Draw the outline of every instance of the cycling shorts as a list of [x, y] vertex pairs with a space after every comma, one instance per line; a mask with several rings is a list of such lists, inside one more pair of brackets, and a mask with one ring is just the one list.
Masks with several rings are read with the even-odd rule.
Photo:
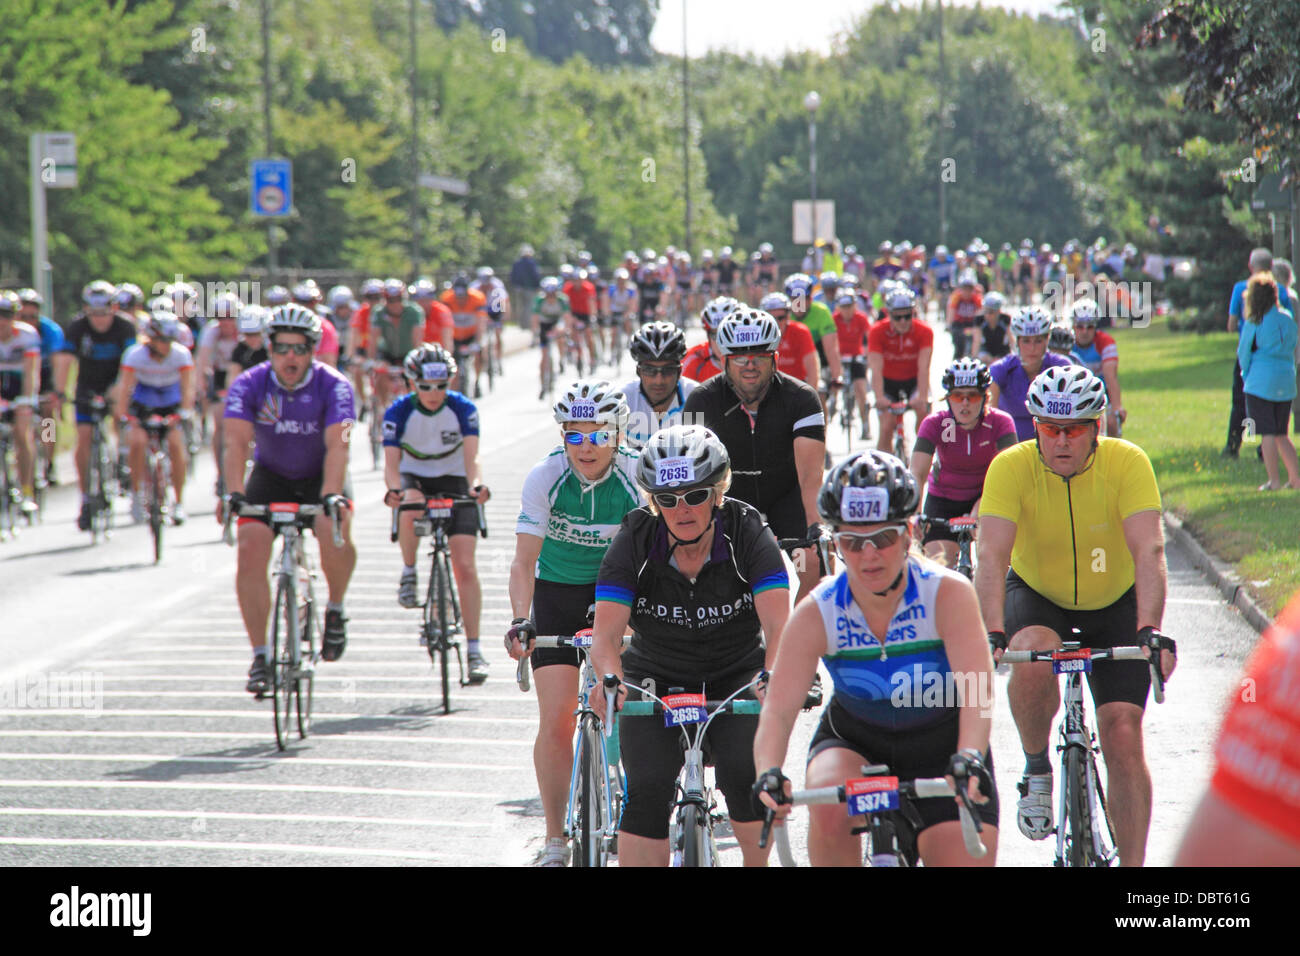
[[539, 322], [539, 343], [540, 347], [545, 348], [549, 343], [552, 335], [558, 323], [558, 319], [551, 321], [543, 321]]
[[612, 313], [598, 314], [597, 321], [600, 328], [612, 328], [620, 325], [623, 319], [623, 313]]
[[[892, 402], [909, 402], [917, 388], [918, 380], [914, 378], [907, 380], [900, 380], [885, 378], [883, 390], [887, 398]], [[888, 408], [883, 410], [888, 412]]]
[[[247, 503], [265, 505], [274, 502], [294, 502], [300, 504], [320, 504], [323, 474], [300, 479], [292, 479], [281, 476], [259, 463], [255, 463], [246, 483], [244, 496]], [[270, 525], [269, 516], [242, 516], [237, 520], [240, 526], [250, 521]], [[349, 479], [344, 484], [343, 493], [347, 498], [352, 498]]]
[[132, 400], [128, 406], [128, 415], [137, 419], [141, 422], [154, 415], [165, 417], [178, 413], [180, 405], [154, 406], [148, 406]]
[[580, 313], [575, 312], [571, 313], [573, 321], [572, 326], [572, 331], [579, 332], [585, 331], [591, 322], [591, 315], [586, 313]]
[[[74, 396], [75, 423], [79, 425], [92, 425], [96, 422], [92, 412], [91, 403], [94, 397], [94, 393], [77, 391]], [[111, 401], [102, 413], [102, 417], [111, 419], [114, 414]]]
[[[587, 627], [587, 611], [595, 601], [595, 581], [588, 584], [564, 584], [537, 578], [534, 583], [533, 603], [531, 616], [538, 634], [570, 636]], [[572, 648], [536, 648], [530, 658], [533, 670], [556, 665], [581, 666], [581, 652]]]
[[867, 371], [866, 360], [864, 356], [850, 356], [842, 359], [843, 375], [850, 382], [861, 380], [865, 380]]
[[[1135, 645], [1137, 636], [1137, 610], [1135, 586], [1130, 587], [1114, 604], [1092, 611], [1061, 608], [1034, 590], [1010, 568], [1006, 580], [1006, 596], [1004, 612], [1004, 629], [1009, 639], [1024, 628], [1036, 625], [1051, 628], [1062, 641], [1078, 641], [1083, 647], [1100, 648]], [[1088, 679], [1096, 708], [1114, 701], [1129, 702], [1144, 709], [1150, 683], [1148, 664], [1144, 661], [1095, 661]], [[1079, 635], [1072, 634], [1072, 626], [1079, 628]]]
[[[416, 489], [428, 497], [435, 496], [441, 493], [449, 493], [463, 495], [468, 494], [468, 482], [464, 476], [446, 476], [434, 477], [422, 476], [409, 473], [400, 473], [401, 490]], [[457, 502], [453, 507], [449, 536], [466, 535], [472, 536], [477, 534], [479, 530], [477, 507], [471, 502]]]
[[[890, 774], [902, 780], [943, 776], [957, 748], [960, 715], [955, 707], [950, 717], [936, 724], [906, 731], [879, 728], [855, 718], [833, 698], [825, 708], [809, 747], [808, 764], [823, 751], [834, 748], [847, 749], [861, 756], [864, 764], [886, 764], [890, 769]], [[947, 797], [916, 800], [913, 804], [921, 820], [919, 832], [938, 823], [959, 820], [959, 809], [954, 799]], [[982, 824], [998, 827], [999, 802], [991, 750], [984, 755], [984, 764], [993, 783], [993, 791], [987, 804], [976, 806], [975, 812]]]
[[[978, 499], [965, 501], [942, 497], [928, 492], [922, 513], [926, 517], [949, 519], [968, 515]], [[957, 542], [957, 536], [949, 529], [932, 525], [925, 533], [922, 543], [926, 544], [932, 541], [946, 541]]]
[[[626, 801], [619, 830], [642, 838], [662, 840], [668, 837], [670, 809], [674, 803], [676, 779], [684, 763], [681, 728], [664, 726], [662, 715], [620, 719], [619, 733], [627, 783]], [[707, 761], [711, 753], [718, 787], [725, 797], [732, 822], [751, 822], [761, 819], [751, 806], [751, 787], [755, 779], [752, 742], [757, 728], [757, 716], [720, 715], [710, 724], [704, 745]], [[754, 678], [756, 672], [745, 670], [710, 683], [706, 689], [698, 684], [682, 688], [683, 692], [705, 693], [708, 700], [720, 701]], [[629, 701], [641, 699], [637, 687], [647, 675], [626, 675]], [[657, 681], [653, 692], [662, 697], [671, 690], [667, 684]], [[752, 699], [752, 692], [745, 692], [743, 699]]]

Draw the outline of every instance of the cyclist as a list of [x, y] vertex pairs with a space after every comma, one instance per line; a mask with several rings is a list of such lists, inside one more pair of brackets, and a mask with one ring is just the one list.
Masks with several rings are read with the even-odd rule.
[[[841, 357], [839, 352], [837, 327], [826, 304], [814, 300], [812, 294], [813, 280], [805, 274], [793, 274], [785, 280], [784, 294], [789, 298], [790, 317], [800, 322], [808, 328], [815, 346], [820, 369], [825, 371], [831, 387], [840, 388], [843, 383], [840, 375]], [[825, 390], [819, 381], [812, 383], [814, 388]], [[833, 273], [828, 275], [837, 283], [839, 279]]]
[[[1148, 456], [1129, 441], [1097, 436], [1106, 405], [1105, 384], [1086, 367], [1046, 368], [1030, 383], [1026, 402], [1037, 438], [1001, 453], [988, 468], [980, 510], [980, 561], [975, 580], [984, 621], [998, 660], [1003, 650], [1051, 650], [1080, 630], [1078, 639], [1086, 647], [1138, 645], [1163, 652], [1159, 663], [1166, 678], [1176, 665], [1174, 643], [1159, 633], [1167, 586], [1160, 495]], [[1150, 679], [1146, 663], [1133, 661], [1098, 661], [1089, 676], [1108, 773], [1108, 805], [1122, 865], [1140, 866], [1144, 858], [1151, 803], [1151, 784], [1143, 753], [1141, 722]], [[1018, 826], [1029, 839], [1043, 839], [1053, 831], [1052, 778], [1048, 755], [1050, 724], [1060, 703], [1058, 683], [1047, 664], [1016, 667], [1007, 692], [1026, 758], [1025, 774], [1019, 786]]]
[[774, 248], [771, 242], [761, 242], [758, 248], [758, 257], [754, 264], [754, 277], [753, 281], [755, 289], [751, 299], [756, 299], [777, 288], [779, 273], [779, 264], [774, 255]]
[[[488, 323], [488, 331], [492, 337], [492, 343], [498, 361], [503, 354], [502, 337], [504, 324], [509, 316], [509, 295], [503, 282], [496, 276], [491, 266], [483, 266], [477, 270], [476, 279], [471, 288], [477, 289], [485, 298]], [[426, 334], [425, 341], [431, 341]]]
[[[456, 362], [440, 345], [425, 345], [411, 351], [404, 360], [404, 373], [414, 390], [391, 404], [383, 416], [383, 441], [385, 448], [385, 504], [392, 508], [403, 502], [421, 503], [441, 493], [472, 496], [484, 505], [491, 495], [483, 483], [478, 459], [479, 415], [475, 405], [462, 394], [448, 389], [449, 381], [455, 378]], [[475, 546], [479, 527], [477, 510], [470, 501], [454, 505], [449, 535], [450, 556], [466, 634], [470, 684], [480, 684], [488, 678], [488, 667], [479, 643], [482, 595], [475, 559]], [[416, 562], [418, 544], [414, 530], [415, 512], [404, 512], [399, 525], [399, 541], [403, 562], [398, 591], [398, 604], [405, 608], [420, 608]]]
[[[473, 356], [473, 398], [477, 399], [483, 397], [479, 378], [483, 369], [483, 357], [481, 344], [486, 333], [488, 320], [486, 300], [482, 293], [469, 288], [469, 279], [464, 273], [455, 275], [450, 289], [442, 294], [441, 301], [452, 313], [454, 326], [453, 335], [454, 345], [452, 354], [457, 358], [457, 364], [461, 373], [465, 372], [465, 365]], [[468, 396], [471, 392], [466, 381], [458, 379], [455, 385]]]
[[570, 280], [565, 283], [563, 289], [569, 303], [568, 339], [577, 354], [576, 373], [581, 376], [583, 368], [583, 355], [584, 347], [593, 373], [595, 366], [595, 347], [593, 329], [595, 322], [598, 296], [596, 286], [589, 280], [585, 269], [577, 269]]
[[1070, 360], [1047, 352], [1047, 341], [1052, 321], [1050, 313], [1037, 305], [1020, 308], [1011, 320], [1010, 327], [1015, 339], [1016, 351], [995, 362], [990, 369], [992, 384], [990, 392], [990, 405], [1001, 408], [1015, 419], [1018, 440], [1023, 442], [1035, 436], [1033, 418], [1025, 403], [1029, 385], [1040, 372], [1049, 368], [1070, 366]]
[[686, 399], [697, 386], [696, 382], [682, 376], [682, 361], [686, 351], [685, 339], [681, 330], [670, 322], [658, 321], [643, 325], [632, 338], [629, 349], [636, 366], [637, 377], [622, 388], [630, 412], [625, 434], [628, 446], [639, 450], [654, 432], [680, 422]]
[[941, 244], [935, 247], [934, 256], [929, 260], [928, 267], [931, 287], [940, 298], [952, 291], [954, 278], [956, 271], [956, 258], [951, 255], [947, 246]]
[[722, 372], [716, 344], [717, 328], [722, 319], [735, 310], [742, 308], [742, 304], [734, 298], [719, 296], [707, 303], [700, 313], [701, 323], [707, 340], [688, 349], [683, 359], [683, 375], [699, 384]]
[[884, 304], [889, 314], [888, 318], [873, 324], [868, 332], [867, 358], [880, 426], [878, 448], [882, 451], [890, 451], [902, 415], [896, 417], [890, 409], [891, 403], [899, 402], [908, 404], [916, 414], [918, 422], [929, 413], [930, 364], [933, 350], [933, 331], [929, 325], [916, 317], [916, 299], [909, 288], [894, 285], [885, 298]]
[[[717, 435], [726, 447], [733, 471], [732, 496], [759, 510], [777, 537], [813, 539], [820, 536], [815, 497], [820, 486], [825, 452], [825, 418], [818, 396], [806, 383], [778, 371], [775, 359], [781, 333], [775, 318], [760, 310], [741, 308], [721, 321], [716, 342], [724, 363], [724, 372], [698, 387], [687, 400], [684, 418], [705, 425]], [[820, 576], [819, 561], [811, 547], [798, 553], [795, 560], [800, 580], [799, 597], [812, 588]]]
[[92, 436], [92, 419], [91, 402], [97, 396], [104, 396], [112, 404], [115, 400], [115, 386], [119, 377], [122, 356], [136, 342], [136, 326], [128, 315], [114, 308], [109, 283], [99, 280], [83, 289], [84, 310], [73, 319], [68, 328], [62, 352], [55, 358], [56, 390], [66, 401], [69, 372], [74, 358], [78, 363], [74, 401], [77, 442], [75, 458], [82, 498], [77, 527], [85, 532], [91, 528], [91, 506], [88, 498], [90, 449]]
[[630, 337], [635, 327], [634, 322], [637, 312], [637, 294], [635, 285], [630, 281], [630, 273], [626, 268], [620, 267], [614, 270], [612, 283], [607, 287], [606, 298], [608, 303], [607, 320], [602, 321], [602, 326], [605, 330], [605, 338], [602, 344], [606, 354], [613, 356], [618, 341], [619, 329], [624, 337]]
[[839, 350], [842, 357], [843, 375], [850, 381], [853, 394], [851, 400], [856, 401], [861, 420], [860, 436], [863, 440], [870, 438], [870, 428], [867, 413], [867, 371], [865, 344], [870, 325], [868, 316], [857, 308], [858, 299], [852, 287], [845, 285], [838, 293], [835, 299], [835, 311], [833, 315], [836, 325]]
[[776, 320], [781, 333], [777, 354], [777, 370], [806, 383], [815, 390], [819, 388], [821, 381], [818, 353], [811, 333], [804, 323], [791, 318], [791, 299], [783, 292], [773, 292], [764, 296], [760, 303], [760, 309]]
[[660, 303], [665, 287], [664, 280], [658, 268], [655, 251], [647, 247], [642, 254], [640, 267], [634, 273], [638, 296], [639, 323], [654, 321], [659, 317]]
[[315, 280], [308, 278], [294, 287], [292, 294], [292, 301], [314, 312], [321, 317], [321, 339], [316, 351], [316, 360], [337, 368], [341, 352], [338, 332], [328, 313], [322, 307], [323, 296]]
[[954, 347], [954, 357], [960, 359], [972, 354], [972, 331], [976, 326], [983, 311], [983, 295], [974, 270], [966, 269], [958, 277], [957, 288], [951, 295], [947, 304], [947, 320]]
[[[753, 790], [766, 807], [776, 808], [775, 794], [789, 794], [789, 782], [781, 771], [798, 712], [820, 658], [832, 675], [835, 690], [810, 744], [805, 780], [809, 788], [837, 785], [860, 776], [862, 764], [885, 763], [900, 781], [953, 774], [956, 764], [969, 768], [968, 794], [976, 801], [988, 854], [977, 862], [965, 851], [955, 800], [918, 800], [917, 848], [924, 865], [994, 866], [997, 846], [998, 800], [989, 745], [993, 668], [974, 590], [968, 581], [909, 550], [907, 524], [920, 502], [919, 485], [896, 457], [876, 450], [848, 456], [831, 471], [819, 493], [820, 516], [830, 525], [845, 568], [838, 576], [822, 582], [795, 610], [784, 632], [754, 744], [754, 766], [761, 769]], [[861, 865], [862, 851], [851, 819], [840, 806], [813, 806], [810, 819], [809, 852], [812, 865]], [[953, 688], [955, 675], [974, 676], [976, 693], [946, 695], [937, 705], [921, 693], [922, 675], [928, 688], [936, 678]], [[899, 688], [911, 689], [900, 700]]]
[[[931, 413], [920, 424], [910, 466], [918, 485], [925, 482], [928, 491], [923, 513], [926, 518], [978, 517], [980, 499], [988, 466], [997, 454], [1017, 442], [1014, 422], [1008, 414], [989, 405], [990, 372], [982, 362], [967, 357], [953, 362], [943, 373], [942, 386], [946, 393], [946, 408]], [[948, 529], [932, 526], [926, 530], [922, 543], [928, 556], [953, 567], [958, 553], [957, 536]]]
[[1072, 364], [1081, 364], [1073, 354], [1075, 346], [1075, 334], [1073, 328], [1065, 322], [1054, 322], [1049, 330], [1047, 346], [1049, 352], [1063, 357], [1070, 360]]
[[[677, 687], [720, 701], [747, 684], [775, 660], [789, 608], [788, 578], [778, 544], [756, 510], [726, 495], [730, 481], [729, 457], [721, 440], [706, 427], [678, 425], [654, 434], [637, 462], [636, 481], [651, 503], [628, 513], [602, 562], [596, 588], [596, 614], [592, 652], [597, 671], [622, 677], [619, 699], [643, 686], [660, 696]], [[673, 803], [675, 779], [683, 763], [680, 730], [650, 719], [622, 720], [619, 731], [628, 786], [619, 833], [619, 866], [666, 866], [669, 861], [667, 808]], [[723, 714], [710, 725], [708, 738], [717, 776], [746, 866], [765, 866], [766, 852], [758, 848], [761, 825], [749, 799], [755, 719]], [[592, 707], [604, 719], [606, 702], [598, 693]], [[625, 652], [621, 639], [629, 624], [634, 634]]]
[[541, 384], [539, 399], [545, 400], [552, 373], [552, 364], [550, 344], [552, 335], [563, 320], [570, 315], [568, 298], [561, 290], [560, 279], [550, 276], [542, 279], [539, 292], [534, 302], [532, 311], [533, 331], [541, 350], [539, 373]]
[[213, 409], [215, 419], [212, 431], [212, 452], [220, 477], [224, 436], [223, 421], [220, 411], [223, 407], [228, 378], [228, 369], [239, 341], [238, 318], [244, 305], [234, 293], [224, 292], [217, 296], [212, 303], [213, 319], [204, 326], [199, 336], [197, 354], [193, 357], [196, 368], [196, 386], [206, 389], [207, 408]]
[[454, 346], [453, 333], [455, 325], [451, 310], [439, 298], [439, 293], [433, 281], [428, 278], [420, 278], [408, 289], [414, 302], [424, 311], [424, 321], [422, 339], [423, 344], [439, 344], [448, 351], [452, 351]]
[[741, 273], [741, 266], [733, 258], [733, 249], [729, 246], [724, 246], [720, 249], [716, 267], [718, 280], [717, 289], [718, 295], [725, 296], [734, 296], [737, 290], [737, 286]]
[[[10, 290], [0, 291], [0, 400], [13, 403], [9, 410], [12, 415], [18, 471], [19, 487], [25, 494], [33, 491], [34, 471], [34, 454], [32, 420], [33, 410], [37, 407], [40, 375], [41, 338], [37, 328], [17, 318], [22, 307], [19, 296]], [[20, 506], [25, 513], [34, 513], [36, 504], [28, 497], [23, 499]]]
[[1120, 438], [1122, 425], [1126, 421], [1127, 413], [1123, 407], [1118, 375], [1118, 349], [1113, 337], [1107, 333], [1098, 330], [1098, 314], [1097, 303], [1090, 299], [1080, 299], [1074, 303], [1070, 310], [1070, 319], [1073, 326], [1073, 360], [1079, 364], [1086, 366], [1106, 383], [1107, 396], [1106, 433]]
[[[340, 659], [347, 645], [344, 596], [356, 562], [356, 550], [351, 541], [351, 504], [345, 490], [349, 447], [346, 438], [354, 423], [354, 396], [346, 376], [311, 356], [320, 339], [322, 318], [313, 311], [292, 303], [271, 310], [267, 325], [271, 359], [242, 373], [228, 389], [225, 410], [227, 437], [225, 472], [230, 490], [217, 514], [219, 520], [244, 502], [263, 505], [278, 501], [325, 505], [331, 514], [317, 516], [313, 527], [320, 545], [320, 563], [328, 588], [321, 656], [326, 662]], [[274, 537], [267, 517], [239, 517], [236, 586], [240, 610], [254, 655], [245, 689], [260, 698], [269, 688], [266, 639], [272, 597], [267, 572]], [[342, 548], [333, 546], [332, 533], [335, 516], [341, 522]], [[254, 465], [245, 483], [248, 448], [255, 440]]]
[[62, 417], [62, 398], [56, 389], [52, 357], [64, 349], [64, 334], [58, 323], [40, 313], [44, 298], [34, 289], [24, 288], [17, 292], [20, 303], [19, 320], [30, 325], [38, 331], [41, 342], [41, 354], [39, 370], [39, 414], [42, 421], [52, 423], [53, 432], [46, 441], [43, 428], [39, 451], [46, 477], [50, 484], [57, 484], [55, 469], [55, 452], [57, 445], [58, 426]]
[[[406, 285], [398, 278], [389, 278], [383, 282], [384, 307], [378, 311], [372, 306], [367, 357], [387, 365], [390, 370], [400, 368], [407, 353], [422, 344], [422, 334], [426, 315], [417, 304], [406, 301]], [[386, 408], [392, 402], [393, 378], [377, 371], [372, 383], [381, 408]]]
[[328, 317], [332, 322], [339, 339], [339, 348], [338, 367], [345, 372], [349, 371], [354, 352], [351, 343], [354, 313], [358, 305], [349, 286], [337, 285], [330, 289], [325, 299]]
[[1017, 260], [1015, 252], [1010, 242], [1004, 242], [1001, 247], [995, 259], [996, 288], [999, 293], [1009, 293], [1014, 288], [1014, 276]]
[[227, 382], [231, 383], [246, 370], [267, 361], [269, 357], [264, 335], [265, 325], [269, 317], [269, 311], [261, 306], [249, 304], [240, 309], [238, 321], [239, 341], [233, 350], [227, 372]]
[[564, 866], [568, 856], [563, 830], [569, 784], [577, 703], [579, 652], [571, 649], [534, 648], [529, 640], [537, 634], [571, 635], [588, 626], [587, 610], [595, 601], [596, 580], [601, 561], [624, 516], [641, 504], [635, 481], [636, 455], [620, 444], [628, 413], [623, 393], [607, 382], [587, 381], [570, 384], [553, 408], [563, 443], [534, 466], [525, 480], [516, 531], [516, 547], [509, 580], [509, 594], [514, 616], [505, 644], [512, 659], [531, 656], [539, 708], [539, 730], [534, 746], [534, 760], [546, 823], [546, 847], [540, 863], [544, 866]]
[[349, 365], [354, 389], [363, 417], [366, 409], [368, 393], [365, 358], [374, 354], [371, 344], [374, 319], [384, 307], [384, 282], [377, 278], [369, 278], [363, 282], [360, 289], [362, 302], [353, 314], [348, 346]]
[[894, 278], [898, 272], [902, 270], [902, 265], [894, 255], [893, 242], [884, 239], [878, 246], [878, 256], [872, 265], [871, 271], [877, 283]]
[[1002, 312], [1005, 302], [1004, 294], [993, 290], [983, 297], [983, 321], [974, 328], [971, 352], [987, 365], [1009, 353], [1010, 345], [1007, 339], [1010, 316]]
[[[145, 342], [131, 347], [121, 359], [122, 382], [117, 395], [117, 419], [122, 426], [129, 426], [128, 414], [137, 421], [127, 434], [132, 492], [132, 517], [137, 523], [146, 520], [146, 510], [142, 490], [148, 436], [141, 424], [150, 415], [166, 416], [178, 413], [182, 419], [192, 419], [195, 399], [194, 362], [190, 351], [178, 342], [181, 324], [174, 314], [159, 311], [140, 327]], [[171, 474], [176, 501], [170, 512], [172, 524], [180, 526], [186, 518], [182, 504], [186, 470], [186, 449], [181, 429], [170, 429], [167, 433], [167, 448], [171, 463]], [[163, 497], [167, 490], [158, 488], [154, 493]]]

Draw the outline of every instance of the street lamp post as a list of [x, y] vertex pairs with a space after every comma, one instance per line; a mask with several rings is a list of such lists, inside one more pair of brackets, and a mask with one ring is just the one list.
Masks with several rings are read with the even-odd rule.
[[817, 176], [816, 153], [816, 124], [815, 117], [820, 104], [820, 96], [815, 90], [807, 93], [802, 103], [809, 114], [809, 134], [810, 156], [809, 164], [811, 193], [811, 215], [812, 239], [814, 250], [814, 264], [816, 264], [816, 243], [818, 236], [817, 207]]

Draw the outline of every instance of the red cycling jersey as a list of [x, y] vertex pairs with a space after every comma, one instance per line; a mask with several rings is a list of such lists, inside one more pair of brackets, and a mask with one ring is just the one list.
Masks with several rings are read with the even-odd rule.
[[427, 344], [442, 344], [443, 338], [443, 329], [454, 328], [454, 317], [449, 307], [438, 300], [430, 300], [425, 307], [426, 317], [423, 335], [423, 342]]
[[1273, 831], [1291, 843], [1300, 846], [1300, 597], [1295, 597], [1262, 638], [1247, 663], [1243, 679], [1235, 689], [1216, 747], [1216, 769], [1210, 785], [1218, 796], [1254, 822]]
[[835, 320], [839, 349], [842, 357], [854, 357], [863, 355], [865, 349], [864, 342], [870, 327], [870, 321], [867, 315], [859, 310], [855, 310], [847, 320], [837, 309], [833, 314]]
[[907, 333], [900, 336], [892, 331], [890, 319], [885, 319], [872, 325], [868, 333], [868, 353], [880, 353], [884, 356], [883, 369], [884, 378], [897, 381], [905, 381], [918, 378], [919, 354], [923, 348], [933, 349], [933, 330], [923, 321], [913, 320]]
[[721, 369], [716, 363], [708, 341], [689, 348], [682, 360], [682, 375], [697, 382], [704, 382], [721, 373]]
[[597, 295], [596, 288], [590, 281], [584, 280], [580, 282], [571, 280], [563, 285], [563, 292], [569, 298], [570, 310], [575, 316], [590, 317], [595, 310]]
[[787, 321], [785, 330], [778, 346], [777, 369], [801, 381], [807, 381], [807, 373], [804, 360], [807, 355], [816, 353], [816, 347], [810, 330], [801, 322], [791, 319]]

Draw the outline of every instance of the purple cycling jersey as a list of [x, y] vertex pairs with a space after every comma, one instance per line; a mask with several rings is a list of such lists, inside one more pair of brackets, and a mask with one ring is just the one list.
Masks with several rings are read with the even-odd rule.
[[918, 429], [917, 451], [922, 451], [926, 442], [933, 446], [934, 456], [927, 484], [929, 493], [938, 497], [960, 501], [969, 501], [982, 496], [985, 475], [992, 460], [1007, 443], [1003, 436], [1010, 436], [1014, 444], [1015, 424], [1010, 415], [996, 408], [987, 408], [980, 422], [968, 432], [957, 423], [947, 408], [925, 417]]
[[255, 462], [286, 479], [301, 479], [321, 475], [325, 455], [325, 430], [329, 426], [354, 420], [353, 388], [344, 375], [328, 365], [313, 363], [303, 383], [293, 390], [285, 389], [275, 377], [270, 362], [265, 362], [245, 371], [229, 386], [224, 417], [254, 422]]
[[[1022, 442], [1034, 437], [1032, 417], [1027, 410], [1025, 403], [1030, 380], [1017, 353], [1013, 352], [991, 365], [990, 371], [993, 382], [998, 385], [1000, 391], [998, 407], [1012, 416], [1018, 438]], [[1051, 352], [1046, 352], [1039, 373], [1048, 367], [1067, 367], [1072, 364], [1070, 360]]]

